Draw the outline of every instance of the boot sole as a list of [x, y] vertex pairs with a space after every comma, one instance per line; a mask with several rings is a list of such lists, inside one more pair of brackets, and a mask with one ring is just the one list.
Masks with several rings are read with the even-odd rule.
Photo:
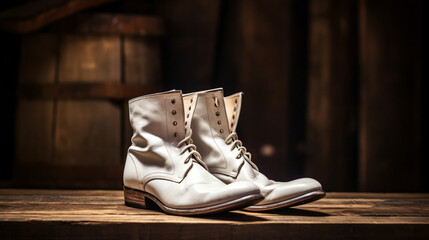
[[181, 209], [169, 207], [162, 203], [159, 199], [152, 195], [146, 192], [140, 190], [129, 188], [124, 186], [124, 195], [125, 205], [131, 207], [145, 209], [155, 209], [159, 207], [160, 209], [169, 214], [180, 215], [195, 215], [210, 214], [240, 209], [253, 205], [262, 200], [263, 196], [260, 194], [254, 194], [246, 196], [227, 202], [205, 207], [201, 207], [189, 209]]
[[291, 207], [304, 204], [318, 200], [326, 196], [326, 193], [322, 190], [318, 190], [316, 191], [310, 192], [291, 199], [286, 200], [281, 202], [274, 203], [263, 205], [254, 205], [243, 209], [243, 210], [248, 211], [256, 212], [273, 210], [278, 209], [284, 208]]

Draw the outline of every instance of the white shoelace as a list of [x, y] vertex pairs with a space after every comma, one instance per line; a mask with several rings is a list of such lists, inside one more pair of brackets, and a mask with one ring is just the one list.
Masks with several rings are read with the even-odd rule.
[[259, 171], [258, 167], [251, 161], [251, 153], [246, 151], [248, 150], [245, 148], [240, 140], [238, 140], [238, 136], [236, 132], [232, 132], [225, 140], [225, 143], [229, 145], [230, 144], [232, 143], [231, 151], [235, 148], [237, 148], [240, 152], [236, 157], [238, 160], [242, 155], [244, 159], [257, 170]]
[[197, 152], [197, 147], [193, 144], [193, 140], [191, 138], [192, 134], [192, 130], [190, 129], [188, 130], [189, 134], [182, 140], [178, 143], [177, 147], [180, 148], [184, 145], [183, 149], [181, 150], [180, 155], [184, 154], [187, 150], [188, 151], [188, 155], [186, 156], [184, 164], [185, 163], [187, 163], [192, 159], [196, 161], [202, 165], [207, 171], [208, 169], [208, 168], [206, 164], [202, 161], [202, 158], [199, 152]]

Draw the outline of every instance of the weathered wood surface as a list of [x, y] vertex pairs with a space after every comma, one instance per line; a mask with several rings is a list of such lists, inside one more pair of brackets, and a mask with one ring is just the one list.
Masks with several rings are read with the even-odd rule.
[[264, 213], [254, 213], [239, 211], [205, 216], [185, 217], [168, 215], [154, 210], [144, 210], [127, 207], [123, 204], [123, 191], [79, 190], [34, 190], [0, 189], [0, 230], [2, 239], [26, 239], [30, 238], [57, 239], [71, 238], [80, 239], [246, 239], [378, 239], [426, 239], [429, 235], [429, 194], [388, 194], [366, 193], [328, 193], [326, 198], [300, 207]]

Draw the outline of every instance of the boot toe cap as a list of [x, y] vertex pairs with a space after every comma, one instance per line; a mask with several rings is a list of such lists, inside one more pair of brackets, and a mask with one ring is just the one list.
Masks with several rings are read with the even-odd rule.
[[318, 191], [322, 190], [322, 186], [317, 180], [310, 178], [302, 178], [291, 181], [287, 182], [274, 182], [270, 187], [272, 191], [266, 191], [268, 194], [265, 195], [264, 201], [261, 201], [260, 204], [266, 204], [283, 201], [297, 197], [311, 192]]

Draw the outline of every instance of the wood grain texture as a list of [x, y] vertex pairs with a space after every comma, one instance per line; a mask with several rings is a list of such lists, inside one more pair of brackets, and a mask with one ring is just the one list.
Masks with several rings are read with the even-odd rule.
[[357, 63], [358, 52], [357, 47], [357, 1], [319, 0], [310, 1], [309, 30], [309, 59], [307, 123], [307, 154], [306, 173], [323, 183], [325, 190], [332, 191], [343, 191], [356, 188], [356, 180], [357, 175], [354, 170], [357, 166], [356, 152], [357, 136], [356, 122], [357, 118], [357, 80], [358, 76]]
[[225, 36], [222, 36], [221, 51], [218, 61], [218, 82], [225, 83], [225, 87], [233, 85], [234, 89], [225, 89], [226, 92], [237, 91], [244, 91], [241, 114], [237, 129], [239, 137], [252, 155], [252, 159], [263, 173], [275, 180], [288, 180], [300, 175], [298, 168], [292, 167], [292, 159], [290, 155], [294, 147], [291, 138], [291, 121], [297, 116], [292, 114], [292, 107], [295, 103], [291, 96], [292, 88], [290, 88], [293, 81], [300, 81], [305, 79], [292, 78], [293, 68], [295, 59], [292, 54], [292, 47], [295, 40], [299, 38], [299, 34], [293, 34], [291, 23], [294, 16], [293, 5], [297, 1], [225, 1], [223, 25]]
[[[16, 155], [17, 163], [15, 167], [20, 164], [49, 162], [52, 160], [53, 148], [53, 143], [52, 139], [53, 129], [52, 127], [54, 119], [53, 113], [54, 107], [54, 101], [50, 100], [45, 101], [41, 100], [32, 101], [30, 100], [20, 99], [17, 102], [16, 115]], [[56, 77], [57, 57], [59, 44], [57, 35], [37, 34], [23, 37], [21, 43], [21, 50], [19, 84], [34, 83], [54, 83]]]
[[359, 111], [360, 123], [359, 146], [359, 190], [364, 191], [419, 191], [421, 182], [420, 158], [421, 148], [421, 97], [422, 91], [420, 87], [421, 81], [421, 56], [422, 50], [421, 35], [421, 1], [373, 1], [361, 0], [359, 4], [360, 22], [359, 34], [360, 38], [360, 65], [361, 69], [360, 82], [360, 106]]
[[51, 162], [37, 163], [30, 163], [22, 165], [15, 169], [14, 174], [14, 186], [18, 187], [37, 188], [45, 188], [49, 189], [58, 188], [85, 189], [122, 189], [123, 167], [116, 165], [91, 165], [87, 164], [75, 165], [59, 165]]
[[90, 82], [120, 81], [121, 71], [121, 67], [120, 63], [121, 59], [120, 40], [120, 36], [101, 36], [73, 35], [70, 34], [62, 36], [61, 41], [60, 55], [59, 64], [59, 78], [58, 82], [62, 83], [67, 82], [75, 82], [79, 81]]
[[[120, 164], [121, 151], [120, 136], [120, 125], [121, 112], [119, 106], [115, 105], [110, 102], [99, 100], [89, 101], [59, 100], [57, 104], [55, 134], [55, 165], [109, 165]], [[79, 81], [91, 83], [111, 81], [119, 83], [121, 78], [120, 49], [120, 36], [92, 36], [64, 35], [61, 41], [61, 50], [58, 83], [75, 83]]]
[[183, 0], [179, 1], [173, 0], [166, 1], [154, 1], [154, 8], [163, 18], [165, 24], [165, 28], [167, 33], [163, 40], [163, 79], [165, 84], [165, 88], [170, 89], [172, 88], [181, 89], [186, 92], [203, 90], [210, 87], [210, 82], [212, 78], [216, 44], [220, 0]]
[[161, 19], [159, 17], [146, 15], [134, 14], [123, 14], [101, 13], [94, 13], [90, 14], [86, 13], [80, 13], [63, 19], [51, 24], [42, 30], [45, 32], [68, 33], [89, 34], [121, 35], [128, 36], [160, 36], [165, 34], [164, 26]]
[[124, 77], [125, 83], [130, 84], [158, 84], [161, 80], [161, 42], [159, 38], [153, 37], [128, 37], [123, 38], [124, 50]]
[[95, 165], [120, 165], [120, 109], [115, 105], [110, 102], [104, 101], [83, 101], [63, 100], [58, 103], [57, 116], [57, 122], [55, 136], [55, 159], [53, 163], [57, 165], [78, 165], [82, 166]]
[[283, 239], [287, 238], [300, 239], [331, 239], [425, 239], [429, 233], [429, 194], [388, 194], [366, 193], [328, 193], [326, 198], [303, 206], [283, 210], [261, 213], [234, 211], [228, 213], [202, 216], [188, 217], [169, 215], [156, 210], [133, 209], [123, 204], [123, 191], [79, 190], [44, 190], [0, 189], [0, 229], [3, 239], [13, 239], [36, 238], [61, 239], [65, 238], [84, 239], [92, 238], [103, 239], [133, 238], [146, 239], [267, 239]]
[[20, 84], [18, 87], [18, 96], [23, 99], [42, 100], [68, 100], [72, 99], [85, 100], [128, 100], [138, 96], [155, 92], [161, 88], [153, 84], [149, 85], [137, 84], [124, 84], [117, 82], [87, 83], [78, 82], [76, 83], [33, 84]]

